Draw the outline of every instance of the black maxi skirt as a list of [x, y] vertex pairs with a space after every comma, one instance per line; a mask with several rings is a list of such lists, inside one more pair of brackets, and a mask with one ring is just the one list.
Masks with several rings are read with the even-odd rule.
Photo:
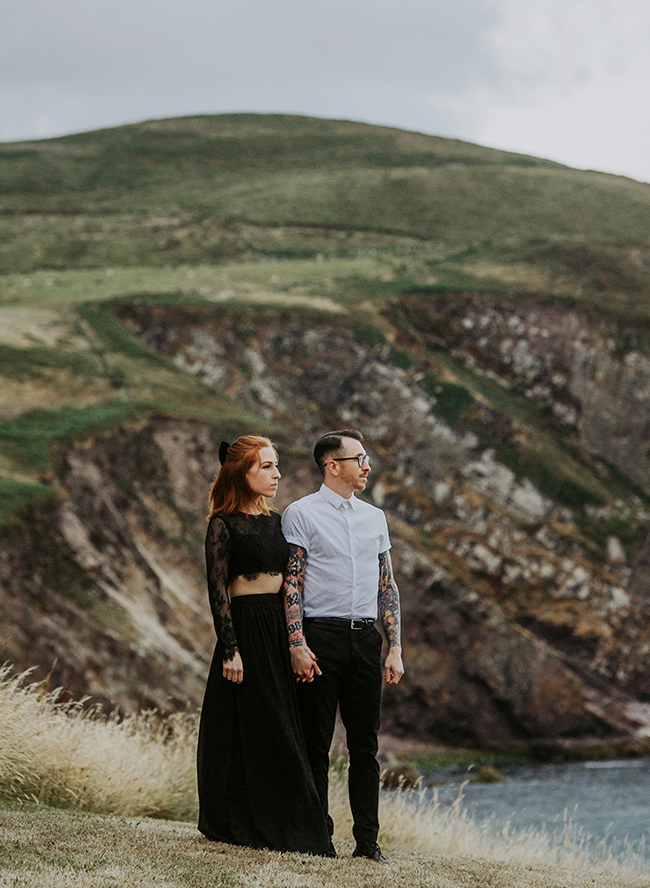
[[238, 685], [222, 677], [223, 651], [220, 642], [216, 647], [207, 682], [200, 723], [198, 745], [199, 830], [210, 840], [280, 851], [292, 851], [322, 855], [329, 850], [329, 834], [307, 756], [296, 700], [295, 679], [291, 668], [284, 611], [280, 594], [235, 596], [231, 602], [232, 619], [243, 663], [243, 682]]

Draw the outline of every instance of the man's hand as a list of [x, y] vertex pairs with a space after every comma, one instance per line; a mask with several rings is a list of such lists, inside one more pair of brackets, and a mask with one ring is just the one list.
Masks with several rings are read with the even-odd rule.
[[391, 646], [387, 655], [384, 666], [384, 679], [387, 684], [397, 685], [404, 673], [404, 669], [401, 654], [401, 649], [397, 646]]
[[304, 641], [299, 645], [290, 646], [291, 665], [297, 681], [307, 682], [311, 682], [316, 675], [321, 675], [322, 673], [317, 663], [317, 658]]
[[230, 681], [238, 684], [242, 682], [243, 678], [243, 664], [240, 653], [237, 651], [232, 659], [223, 663], [223, 676]]

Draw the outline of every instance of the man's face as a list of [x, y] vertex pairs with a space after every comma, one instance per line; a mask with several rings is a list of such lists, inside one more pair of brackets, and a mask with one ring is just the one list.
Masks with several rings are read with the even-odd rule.
[[342, 440], [342, 452], [336, 456], [336, 464], [339, 469], [339, 478], [347, 484], [353, 491], [363, 491], [366, 487], [368, 475], [371, 469], [367, 457], [359, 467], [356, 457], [366, 456], [366, 451], [362, 443], [352, 438], [344, 438]]

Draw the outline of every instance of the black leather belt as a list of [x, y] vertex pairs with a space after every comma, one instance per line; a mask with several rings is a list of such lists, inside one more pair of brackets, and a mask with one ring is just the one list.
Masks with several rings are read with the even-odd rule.
[[354, 618], [332, 617], [305, 617], [304, 622], [313, 624], [346, 626], [353, 630], [357, 630], [366, 629], [374, 625], [375, 620], [371, 618]]

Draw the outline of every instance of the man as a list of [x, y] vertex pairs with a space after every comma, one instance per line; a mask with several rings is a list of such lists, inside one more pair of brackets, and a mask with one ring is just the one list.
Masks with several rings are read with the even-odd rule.
[[[329, 755], [338, 704], [345, 729], [349, 754], [349, 793], [356, 847], [352, 855], [386, 863], [377, 841], [378, 830], [379, 766], [377, 757], [382, 685], [381, 636], [373, 624], [379, 614], [389, 646], [382, 677], [389, 684], [397, 684], [404, 673], [401, 656], [399, 593], [392, 573], [388, 528], [383, 511], [357, 498], [354, 493], [365, 490], [370, 467], [360, 431], [342, 430], [324, 434], [315, 445], [314, 456], [324, 479], [320, 490], [293, 503], [285, 511], [281, 525], [291, 551], [284, 588], [292, 666], [297, 679], [300, 710], [308, 753], [316, 784], [332, 837], [333, 823], [328, 811], [328, 781]], [[331, 856], [337, 856], [332, 843]]]

